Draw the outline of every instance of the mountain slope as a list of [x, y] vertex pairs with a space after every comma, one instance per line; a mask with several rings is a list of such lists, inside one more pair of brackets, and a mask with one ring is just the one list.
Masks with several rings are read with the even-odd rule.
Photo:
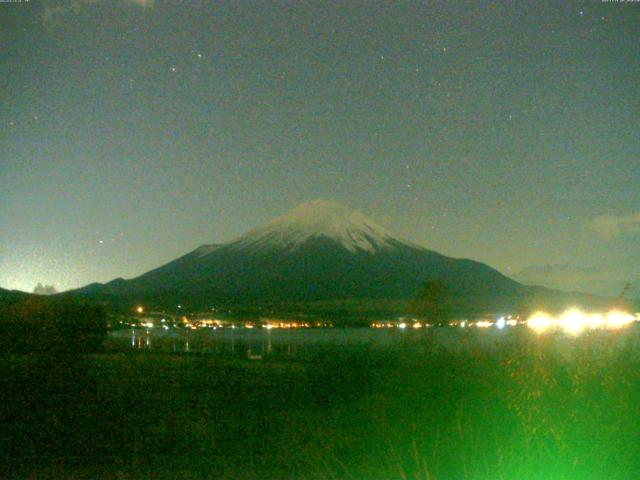
[[118, 279], [103, 285], [93, 284], [73, 293], [123, 300], [129, 302], [145, 302], [167, 306], [183, 304], [193, 308], [207, 308], [213, 305], [256, 305], [337, 301], [353, 299], [400, 300], [414, 299], [426, 280], [439, 279], [448, 285], [454, 303], [462, 311], [512, 309], [527, 291], [525, 287], [484, 264], [470, 260], [452, 258], [399, 239], [363, 214], [329, 201], [317, 200], [303, 204], [266, 225], [251, 231], [234, 241], [226, 244], [201, 246], [188, 254], [131, 280]]
[[26, 299], [33, 296], [28, 293], [16, 290], [7, 290], [0, 287], [0, 306], [3, 305], [9, 304]]

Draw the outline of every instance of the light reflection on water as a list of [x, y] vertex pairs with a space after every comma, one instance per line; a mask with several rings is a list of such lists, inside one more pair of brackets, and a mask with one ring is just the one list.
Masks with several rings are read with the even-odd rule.
[[[364, 348], [389, 348], [418, 353], [437, 348], [453, 351], [481, 348], [488, 349], [496, 348], [508, 341], [536, 337], [524, 327], [516, 327], [502, 330], [495, 328], [476, 330], [447, 327], [416, 330], [354, 328], [300, 329], [207, 329], [191, 330], [174, 328], [169, 330], [142, 328], [111, 331], [106, 345], [109, 350], [216, 354], [226, 356], [241, 356], [257, 359], [272, 355], [278, 355], [295, 357], [309, 355], [328, 347], [346, 350]], [[616, 345], [632, 343], [640, 347], [640, 326], [634, 325], [622, 332], [600, 332], [596, 334], [606, 336]], [[553, 337], [553, 342], [568, 349], [576, 342], [575, 338], [559, 334]]]

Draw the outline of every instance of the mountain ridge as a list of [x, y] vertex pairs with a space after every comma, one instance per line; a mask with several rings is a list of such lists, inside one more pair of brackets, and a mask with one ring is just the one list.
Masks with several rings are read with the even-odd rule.
[[247, 306], [320, 302], [338, 302], [368, 299], [373, 301], [396, 300], [408, 301], [417, 296], [426, 281], [437, 280], [446, 284], [454, 305], [462, 312], [477, 310], [509, 311], [519, 307], [525, 294], [544, 291], [526, 287], [487, 265], [470, 259], [453, 258], [398, 238], [362, 213], [331, 201], [315, 200], [301, 205], [261, 227], [255, 228], [229, 243], [203, 245], [174, 260], [129, 280], [118, 279], [104, 284], [95, 284], [73, 291], [73, 295], [96, 296], [132, 304], [142, 302], [166, 306], [187, 305], [193, 308], [209, 308], [213, 305], [243, 305]]

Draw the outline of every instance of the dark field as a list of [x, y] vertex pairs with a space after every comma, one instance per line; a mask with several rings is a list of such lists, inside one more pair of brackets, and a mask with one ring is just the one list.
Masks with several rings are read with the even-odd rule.
[[276, 357], [254, 362], [211, 355], [158, 353], [128, 353], [87, 355], [3, 355], [0, 366], [1, 397], [0, 478], [33, 478], [202, 479], [206, 478], [387, 479], [545, 479], [634, 479], [640, 472], [640, 355], [615, 332], [590, 334], [574, 340], [571, 351], [559, 347], [552, 336], [536, 337], [520, 330], [496, 349], [474, 348], [473, 338], [467, 351], [453, 353], [425, 344], [425, 353], [406, 352], [390, 348], [357, 346], [349, 349], [327, 347], [302, 360]]

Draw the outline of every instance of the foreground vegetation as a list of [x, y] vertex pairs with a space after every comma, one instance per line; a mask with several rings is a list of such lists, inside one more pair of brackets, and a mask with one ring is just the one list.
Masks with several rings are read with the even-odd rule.
[[324, 350], [305, 362], [275, 360], [254, 363], [211, 356], [159, 354], [4, 354], [0, 360], [0, 409], [3, 428], [0, 434], [0, 466], [3, 478], [155, 478], [446, 479], [629, 479], [640, 469], [640, 358], [632, 345], [620, 345], [618, 335], [635, 336], [622, 333], [598, 333], [575, 340], [572, 350], [560, 349], [553, 337], [535, 337], [516, 331], [508, 344], [492, 351], [475, 349], [472, 340], [466, 352], [451, 353], [432, 348], [419, 355], [390, 350], [352, 349], [345, 351]]

